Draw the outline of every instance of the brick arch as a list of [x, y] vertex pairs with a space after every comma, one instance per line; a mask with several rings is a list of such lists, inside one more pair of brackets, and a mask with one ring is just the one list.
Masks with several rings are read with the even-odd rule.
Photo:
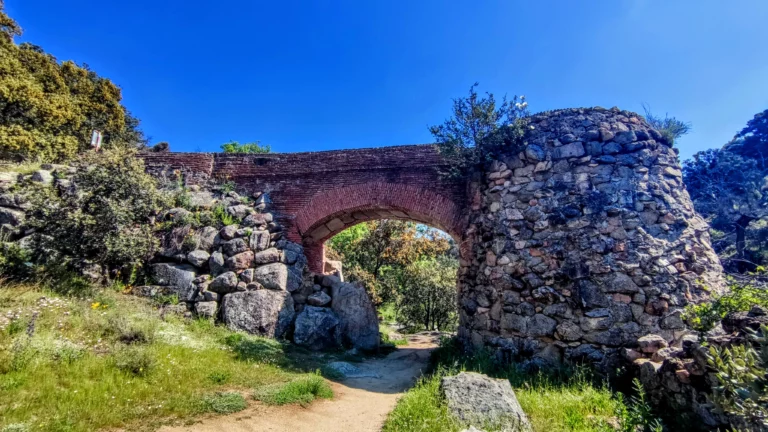
[[380, 219], [391, 219], [408, 220], [423, 223], [443, 230], [460, 242], [464, 224], [461, 208], [449, 198], [423, 186], [416, 186], [402, 183], [371, 182], [321, 191], [314, 195], [304, 207], [296, 214], [295, 227], [304, 245], [310, 268], [316, 272], [322, 272], [324, 257], [324, 242], [331, 237], [349, 227], [365, 221]]

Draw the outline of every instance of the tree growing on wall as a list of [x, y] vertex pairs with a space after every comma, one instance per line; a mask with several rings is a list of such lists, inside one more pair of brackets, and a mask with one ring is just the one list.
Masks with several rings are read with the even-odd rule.
[[764, 157], [768, 138], [766, 121], [768, 110], [760, 113], [722, 149], [711, 149], [697, 153], [683, 164], [684, 181], [697, 211], [709, 220], [713, 230], [714, 244], [727, 269], [738, 271], [754, 270], [755, 266], [764, 264], [766, 259], [762, 245], [767, 242], [765, 220], [768, 216], [768, 177], [768, 166]]
[[678, 138], [689, 133], [691, 129], [691, 124], [665, 114], [663, 118], [652, 113], [649, 106], [644, 104], [643, 106], [645, 113], [645, 119], [651, 127], [658, 131], [667, 142], [668, 144], [673, 145]]
[[62, 161], [89, 147], [91, 134], [94, 129], [102, 132], [105, 147], [136, 146], [145, 144], [144, 136], [138, 128], [138, 122], [121, 103], [121, 89], [108, 79], [99, 76], [85, 65], [80, 66], [70, 61], [61, 62], [38, 46], [28, 43], [16, 44], [13, 38], [22, 34], [20, 26], [3, 11], [3, 2], [0, 0], [0, 84], [0, 158], [23, 160]]
[[487, 161], [494, 152], [504, 149], [510, 150], [521, 142], [526, 132], [528, 111], [525, 96], [513, 97], [510, 101], [504, 96], [499, 103], [491, 92], [481, 96], [476, 90], [478, 83], [471, 85], [468, 96], [453, 99], [452, 115], [441, 124], [432, 126], [428, 129], [434, 138], [440, 152], [447, 161], [447, 167], [443, 173], [447, 177], [460, 177], [468, 174], [471, 169]]
[[271, 147], [268, 145], [261, 145], [259, 141], [251, 142], [242, 144], [237, 141], [229, 141], [229, 142], [222, 144], [221, 148], [224, 153], [235, 153], [258, 154], [268, 153], [271, 151]]

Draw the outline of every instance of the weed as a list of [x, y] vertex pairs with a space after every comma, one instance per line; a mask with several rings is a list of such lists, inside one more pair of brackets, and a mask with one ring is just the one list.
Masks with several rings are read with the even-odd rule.
[[254, 393], [254, 398], [270, 405], [283, 405], [287, 404], [298, 403], [303, 406], [308, 404], [317, 398], [322, 398], [329, 399], [333, 397], [333, 392], [328, 384], [323, 378], [318, 371], [313, 374], [301, 377], [288, 383], [264, 388]]
[[231, 374], [227, 372], [221, 371], [217, 371], [211, 373], [207, 376], [208, 380], [215, 384], [223, 384], [229, 381]]
[[238, 412], [247, 408], [247, 403], [245, 399], [241, 394], [234, 392], [220, 392], [204, 397], [203, 401], [206, 408], [210, 411], [222, 414], [228, 414]]
[[124, 372], [137, 376], [145, 376], [149, 374], [156, 363], [153, 357], [145, 350], [134, 347], [125, 347], [117, 350], [114, 354], [114, 363], [116, 368]]
[[236, 333], [228, 336], [224, 339], [224, 343], [233, 349], [238, 359], [245, 361], [276, 364], [284, 360], [284, 348], [280, 343], [274, 340], [260, 337], [246, 335], [242, 333]]

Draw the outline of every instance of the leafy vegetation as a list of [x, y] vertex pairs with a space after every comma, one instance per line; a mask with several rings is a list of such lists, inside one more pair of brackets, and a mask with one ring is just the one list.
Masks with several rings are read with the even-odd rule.
[[643, 105], [645, 113], [644, 117], [647, 123], [661, 134], [663, 138], [669, 145], [673, 145], [678, 138], [689, 133], [691, 129], [691, 124], [665, 114], [664, 118], [654, 115], [648, 105]]
[[224, 153], [236, 153], [259, 154], [268, 153], [271, 151], [271, 147], [268, 145], [261, 145], [259, 141], [252, 142], [246, 143], [240, 143], [236, 141], [229, 141], [229, 142], [222, 144], [221, 148]]
[[487, 93], [483, 97], [476, 92], [477, 82], [470, 89], [467, 97], [453, 99], [452, 116], [439, 125], [430, 126], [429, 131], [433, 136], [440, 152], [447, 161], [448, 166], [442, 173], [445, 177], [454, 178], [466, 176], [471, 170], [488, 161], [492, 155], [502, 150], [512, 154], [517, 151], [528, 129], [527, 118], [528, 114], [527, 103], [524, 96], [514, 97], [510, 101], [504, 96], [499, 104], [492, 93]]
[[761, 279], [754, 278], [740, 281], [731, 280], [729, 292], [715, 298], [709, 302], [688, 305], [685, 310], [685, 319], [694, 330], [705, 332], [711, 330], [727, 315], [733, 312], [748, 311], [754, 306], [768, 307], [768, 291]]
[[462, 354], [457, 343], [452, 340], [444, 340], [440, 348], [433, 353], [434, 368], [432, 374], [420, 380], [414, 388], [408, 391], [388, 417], [383, 430], [387, 432], [414, 431], [458, 431], [468, 427], [450, 415], [439, 391], [440, 380], [443, 376], [455, 374], [462, 370], [475, 371], [510, 380], [521, 406], [528, 416], [535, 431], [615, 431], [662, 431], [654, 417], [641, 391], [627, 403], [622, 395], [613, 392], [604, 385], [595, 384], [584, 369], [580, 368], [531, 373], [514, 364], [506, 365], [497, 364], [487, 352], [469, 358]]
[[279, 384], [261, 389], [254, 393], [254, 398], [265, 403], [272, 405], [281, 405], [297, 403], [304, 406], [310, 403], [317, 398], [329, 399], [333, 397], [333, 392], [329, 385], [321, 375], [317, 373], [303, 376], [284, 384]]
[[22, 34], [21, 27], [2, 11], [4, 2], [0, 1], [0, 68], [3, 72], [0, 77], [0, 158], [20, 160], [59, 161], [68, 159], [88, 148], [93, 130], [102, 131], [105, 147], [135, 147], [144, 144], [145, 140], [138, 127], [139, 121], [131, 115], [121, 103], [121, 89], [108, 79], [99, 76], [85, 65], [78, 65], [71, 61], [61, 62], [38, 46], [28, 43], [16, 44], [13, 38]]
[[[331, 396], [311, 373], [303, 382], [303, 365], [317, 366], [296, 354], [286, 355], [285, 347], [276, 341], [232, 332], [206, 320], [192, 321], [170, 314], [162, 316], [157, 307], [142, 299], [126, 296], [107, 290], [90, 299], [66, 298], [32, 285], [3, 285], [0, 289], [0, 413], [0, 430], [71, 431], [90, 431], [102, 429], [153, 430], [162, 424], [192, 418], [207, 412], [226, 413], [241, 410], [246, 402], [241, 392], [253, 392], [263, 388], [279, 388], [281, 383], [295, 382], [314, 383], [305, 385], [297, 394], [312, 393], [319, 397]], [[227, 371], [226, 378], [206, 379], [213, 371]], [[145, 332], [141, 342], [126, 336], [137, 332]]]

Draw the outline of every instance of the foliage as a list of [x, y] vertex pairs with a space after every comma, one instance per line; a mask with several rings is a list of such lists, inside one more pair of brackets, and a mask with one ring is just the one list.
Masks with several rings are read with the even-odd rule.
[[491, 155], [499, 151], [515, 152], [522, 141], [527, 129], [527, 103], [524, 96], [514, 98], [509, 102], [505, 96], [499, 104], [492, 93], [486, 93], [486, 97], [477, 94], [477, 82], [470, 87], [468, 96], [453, 99], [452, 116], [439, 125], [432, 126], [428, 129], [433, 136], [440, 152], [449, 164], [442, 174], [448, 177], [461, 177], [480, 164], [487, 162]]
[[398, 292], [397, 301], [398, 317], [402, 323], [409, 327], [422, 328], [428, 330], [453, 330], [457, 324], [456, 303], [456, 273], [458, 266], [456, 259], [451, 257], [442, 256], [435, 259], [424, 259], [413, 263], [405, 267], [404, 271], [398, 275]]
[[[713, 387], [713, 399], [716, 405], [721, 411], [738, 417], [751, 425], [760, 425], [762, 431], [768, 421], [768, 381], [766, 373], [768, 369], [768, 327], [762, 326], [759, 332], [754, 332], [748, 335], [751, 343], [743, 345], [736, 345], [729, 348], [710, 347], [708, 364], [717, 371], [718, 386]], [[755, 349], [752, 343], [757, 344], [759, 350]]]
[[35, 230], [35, 255], [41, 264], [60, 264], [70, 268], [76, 268], [86, 262], [102, 266], [109, 270], [125, 270], [123, 274], [128, 274], [151, 258], [158, 246], [150, 221], [167, 203], [167, 197], [156, 189], [155, 180], [144, 171], [143, 162], [134, 156], [132, 151], [116, 149], [102, 153], [85, 155], [80, 159], [81, 167], [73, 176], [72, 181], [77, 189], [75, 193], [60, 192], [48, 187], [36, 187], [30, 193], [31, 208], [28, 225]]
[[[260, 362], [254, 358], [245, 361], [235, 352], [222, 348], [221, 341], [237, 334], [207, 321], [187, 320], [169, 314], [162, 318], [156, 306], [147, 300], [106, 290], [98, 297], [85, 300], [63, 297], [36, 285], [0, 285], [0, 426], [0, 430], [22, 422], [29, 430], [87, 432], [98, 430], [151, 431], [170, 421], [190, 421], [213, 410], [205, 397], [234, 388], [256, 391], [261, 388], [291, 381], [302, 376], [305, 369], [278, 367], [269, 362]], [[150, 342], [128, 345], [120, 341], [119, 332], [112, 332], [116, 317], [124, 317], [129, 323], [158, 329]], [[226, 381], [206, 379], [214, 371], [225, 371], [230, 375]], [[310, 363], [304, 358], [291, 354], [300, 365]], [[135, 374], [146, 360], [153, 365]], [[10, 316], [18, 316], [13, 325], [4, 320]], [[142, 360], [125, 360], [128, 354]], [[14, 370], [9, 367], [13, 356]], [[34, 328], [29, 337], [30, 323]], [[244, 337], [255, 342], [258, 338]]]
[[768, 153], [768, 109], [760, 113], [757, 113], [747, 124], [747, 126], [741, 130], [727, 146], [728, 150], [746, 157], [757, 159], [762, 162]]
[[6, 243], [0, 243], [0, 277], [5, 277], [20, 281], [29, 280], [33, 274], [33, 268], [30, 262], [31, 257], [28, 251], [22, 248], [17, 243]]
[[232, 392], [219, 392], [212, 395], [206, 396], [204, 399], [204, 403], [210, 411], [222, 414], [229, 414], [241, 411], [247, 408], [247, 403], [244, 397], [240, 393]]
[[72, 158], [75, 154], [89, 148], [92, 130], [100, 130], [103, 134], [105, 147], [133, 147], [144, 144], [144, 138], [138, 127], [138, 121], [121, 104], [121, 89], [108, 79], [99, 76], [85, 65], [79, 66], [70, 61], [61, 62], [38, 46], [28, 43], [17, 45], [12, 38], [21, 35], [21, 28], [3, 12], [3, 5], [0, 1], [0, 68], [3, 72], [0, 76], [0, 158], [27, 159], [37, 159], [45, 161], [57, 161]]
[[616, 397], [621, 401], [617, 405], [617, 418], [619, 422], [619, 430], [622, 432], [662, 432], [663, 428], [660, 420], [656, 418], [646, 397], [645, 391], [640, 381], [636, 377], [633, 381], [634, 395], [630, 397], [630, 402], [628, 405], [623, 403], [623, 395], [619, 393]]
[[229, 141], [229, 142], [222, 144], [221, 148], [224, 153], [236, 153], [259, 154], [270, 153], [272, 148], [268, 145], [261, 145], [259, 141], [252, 142], [240, 144], [239, 142], [235, 141]]
[[345, 274], [350, 280], [362, 282], [369, 291], [374, 301], [378, 304], [395, 300], [400, 274], [409, 264], [424, 258], [431, 258], [450, 253], [452, 247], [451, 240], [444, 234], [431, 228], [413, 223], [394, 220], [379, 220], [361, 223], [343, 231], [328, 241], [331, 256], [344, 261]]
[[654, 129], [658, 131], [669, 145], [674, 145], [676, 139], [689, 133], [691, 129], [691, 124], [665, 114], [664, 118], [655, 115], [651, 112], [650, 107], [644, 104], [643, 106], [645, 113], [644, 117], [647, 123]]
[[731, 283], [729, 292], [715, 298], [711, 301], [687, 306], [685, 310], [685, 319], [694, 330], [706, 332], [712, 329], [728, 314], [733, 312], [748, 311], [756, 305], [768, 308], [768, 289], [758, 280]]
[[267, 404], [272, 405], [281, 405], [297, 403], [303, 406], [307, 405], [317, 398], [329, 399], [333, 397], [333, 393], [329, 385], [317, 371], [316, 373], [303, 376], [287, 383], [264, 388], [254, 393], [254, 398]]

